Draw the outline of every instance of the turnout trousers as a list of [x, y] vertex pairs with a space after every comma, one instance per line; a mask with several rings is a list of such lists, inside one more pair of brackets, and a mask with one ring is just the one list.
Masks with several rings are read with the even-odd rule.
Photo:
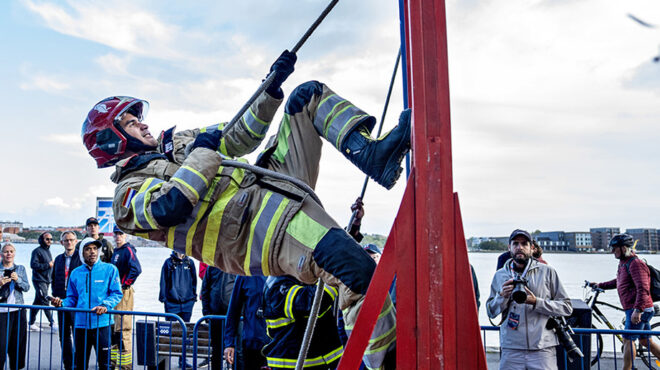
[[[112, 340], [111, 361], [113, 367], [118, 365], [122, 369], [132, 369], [132, 333], [133, 315], [114, 315], [114, 331]], [[114, 309], [118, 311], [133, 311], [134, 307], [134, 290], [131, 286], [126, 289], [122, 289], [123, 296], [121, 300]]]
[[[339, 288], [339, 306], [343, 311], [347, 334], [352, 330], [376, 265], [367, 252], [338, 225], [318, 203], [308, 197], [303, 200], [301, 209], [296, 213], [288, 224], [279, 249], [276, 258], [279, 270], [307, 284], [314, 284], [319, 277], [327, 284]], [[322, 143], [322, 137], [340, 151], [343, 140], [353, 130], [363, 124], [371, 130], [375, 122], [373, 118], [336, 94], [325, 85], [315, 81], [311, 81], [297, 87], [291, 94], [285, 106], [285, 113], [276, 136], [271, 138], [264, 153], [272, 152], [263, 165], [269, 169], [298, 178], [314, 188], [318, 177]], [[369, 368], [381, 368], [387, 351], [395, 347], [395, 309], [389, 297], [387, 297], [365, 352], [364, 361]]]

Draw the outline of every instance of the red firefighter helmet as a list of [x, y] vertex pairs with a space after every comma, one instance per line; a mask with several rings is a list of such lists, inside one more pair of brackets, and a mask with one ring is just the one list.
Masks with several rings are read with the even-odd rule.
[[96, 104], [90, 111], [82, 126], [82, 130], [81, 134], [83, 142], [89, 153], [95, 159], [98, 168], [108, 167], [119, 161], [126, 150], [128, 139], [126, 133], [120, 128], [118, 124], [123, 114], [127, 112], [132, 114], [142, 121], [148, 112], [149, 104], [147, 101], [127, 96], [113, 96], [105, 99]]

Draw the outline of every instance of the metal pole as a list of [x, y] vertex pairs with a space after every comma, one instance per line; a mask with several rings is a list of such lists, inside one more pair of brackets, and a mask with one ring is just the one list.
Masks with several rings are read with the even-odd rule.
[[314, 329], [320, 308], [320, 303], [321, 303], [324, 290], [324, 282], [320, 279], [319, 279], [316, 290], [314, 299], [306, 327], [304, 336], [300, 351], [298, 357], [296, 365], [295, 370], [302, 370], [303, 368], [308, 349], [311, 342], [312, 337]]
[[[225, 131], [229, 130], [232, 126], [236, 124], [251, 105], [270, 85], [275, 77], [275, 73], [270, 73], [255, 92], [232, 119], [223, 129]], [[321, 14], [293, 48], [290, 52], [297, 53], [304, 43], [311, 35], [338, 2], [340, 0], [332, 0], [331, 2], [324, 10]]]

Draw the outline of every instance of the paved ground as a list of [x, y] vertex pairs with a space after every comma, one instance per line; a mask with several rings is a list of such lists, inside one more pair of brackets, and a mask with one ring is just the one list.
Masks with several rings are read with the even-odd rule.
[[[40, 332], [32, 331], [28, 331], [29, 341], [30, 345], [26, 359], [28, 363], [27, 369], [61, 369], [61, 354], [59, 340], [56, 333], [51, 333], [49, 329], [45, 329]], [[621, 353], [617, 354], [616, 366], [612, 352], [604, 356], [601, 360], [600, 367], [601, 370], [613, 370], [622, 368], [622, 362]], [[487, 355], [487, 363], [489, 369], [498, 369], [499, 365], [499, 353], [489, 348]], [[96, 360], [93, 352], [90, 358], [90, 369], [94, 369]], [[637, 358], [636, 365], [639, 370], [648, 368]], [[142, 369], [142, 366], [137, 366], [137, 355], [134, 350], [135, 369]], [[171, 361], [173, 368], [177, 368], [177, 358]], [[599, 369], [597, 365], [591, 369]]]
[[[617, 354], [616, 365], [613, 353], [609, 353], [604, 355], [600, 362], [600, 366], [597, 364], [590, 368], [593, 370], [609, 370], [622, 369], [622, 358], [620, 353]], [[487, 352], [487, 361], [488, 369], [490, 370], [499, 368], [499, 353]], [[649, 369], [641, 360], [637, 359], [636, 358], [635, 365], [637, 369]], [[577, 366], [570, 367], [567, 369], [578, 369], [581, 367], [579, 365]], [[657, 366], [653, 369], [660, 369], [660, 366]]]

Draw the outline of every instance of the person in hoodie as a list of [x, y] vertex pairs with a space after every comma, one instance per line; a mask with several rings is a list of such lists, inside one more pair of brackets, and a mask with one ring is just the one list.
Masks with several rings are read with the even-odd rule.
[[96, 353], [98, 368], [103, 369], [110, 369], [111, 326], [113, 322], [113, 315], [106, 315], [107, 311], [116, 306], [122, 298], [121, 284], [117, 268], [113, 265], [99, 260], [102, 246], [101, 241], [91, 238], [86, 238], [81, 241], [79, 252], [84, 263], [73, 271], [70, 276], [66, 299], [54, 298], [50, 302], [57, 307], [70, 307], [87, 310], [89, 312], [75, 312], [74, 332], [75, 344], [74, 357], [75, 369], [86, 370], [88, 366], [89, 356], [93, 347]]
[[[67, 288], [72, 271], [83, 264], [79, 253], [75, 248], [77, 241], [77, 235], [72, 231], [64, 231], [60, 237], [60, 242], [64, 248], [64, 252], [55, 258], [52, 274], [52, 295], [57, 298], [66, 299]], [[58, 336], [61, 345], [63, 366], [67, 370], [72, 369], [73, 363], [73, 341], [72, 336], [74, 329], [74, 313], [66, 311], [57, 311], [59, 330]]]
[[[502, 269], [497, 270], [493, 278], [489, 297], [486, 304], [487, 315], [492, 319], [501, 314], [504, 319], [500, 329], [500, 338], [501, 354], [499, 369], [514, 370], [521, 369], [557, 369], [556, 347], [559, 343], [556, 334], [545, 326], [551, 316], [569, 316], [572, 312], [571, 302], [554, 268], [542, 263], [532, 258], [533, 248], [533, 239], [526, 230], [515, 229], [509, 237], [509, 252], [512, 257]], [[511, 298], [514, 287], [514, 279], [526, 279], [525, 290], [527, 295], [524, 302], [518, 303]]]
[[[52, 276], [52, 269], [54, 262], [50, 251], [50, 247], [53, 241], [52, 233], [44, 232], [38, 238], [39, 247], [35, 248], [32, 252], [30, 266], [32, 270], [32, 282], [35, 289], [35, 296], [33, 305], [46, 306], [50, 305], [47, 298]], [[36, 325], [36, 318], [40, 309], [31, 309], [29, 323], [30, 330], [40, 331], [41, 327]], [[51, 310], [44, 310], [44, 313], [48, 320], [51, 329], [56, 330]]]
[[[122, 288], [123, 298], [115, 308], [118, 311], [134, 311], [134, 292], [133, 285], [138, 277], [141, 273], [141, 266], [136, 253], [135, 247], [127, 242], [127, 235], [115, 225], [113, 232], [116, 246], [112, 258], [112, 264], [116, 266], [119, 272]], [[132, 369], [132, 329], [133, 315], [115, 315], [114, 333], [112, 341], [112, 351], [111, 355], [113, 363], [118, 364], [121, 369]]]
[[[267, 365], [267, 361], [261, 350], [270, 340], [266, 331], [266, 323], [264, 317], [262, 300], [266, 278], [262, 276], [238, 276], [235, 281], [226, 318], [224, 338], [224, 357], [230, 365], [236, 364], [236, 370], [250, 369], [259, 369]], [[239, 334], [240, 329], [239, 324], [241, 320], [243, 316], [243, 332]]]
[[[108, 240], [103, 238], [103, 234], [100, 233], [100, 227], [98, 219], [94, 217], [89, 217], [86, 221], [86, 233], [83, 237], [83, 239], [90, 237], [96, 240], [99, 240], [102, 244], [99, 257], [100, 260], [107, 263], [111, 263], [112, 259], [113, 251], [113, 246]], [[79, 249], [80, 243], [76, 245], [76, 249]]]
[[[232, 294], [236, 275], [226, 273], [218, 268], [208, 265], [201, 283], [200, 299], [202, 304], [202, 313], [204, 316], [209, 315], [226, 315]], [[221, 366], [223, 350], [222, 342], [223, 332], [223, 324], [224, 320], [218, 319], [209, 319], [211, 345], [212, 349], [212, 357], [204, 359], [203, 363], [197, 364], [200, 368], [209, 363], [216, 366]], [[200, 272], [202, 267], [200, 262]]]
[[[196, 288], [197, 284], [197, 275], [195, 266], [193, 261], [184, 254], [173, 251], [169, 258], [165, 260], [161, 272], [159, 301], [164, 303], [165, 312], [178, 315], [185, 322], [190, 322], [192, 314], [193, 307], [197, 298]], [[183, 363], [183, 357], [179, 361], [180, 367]], [[186, 368], [193, 366], [186, 364]]]

